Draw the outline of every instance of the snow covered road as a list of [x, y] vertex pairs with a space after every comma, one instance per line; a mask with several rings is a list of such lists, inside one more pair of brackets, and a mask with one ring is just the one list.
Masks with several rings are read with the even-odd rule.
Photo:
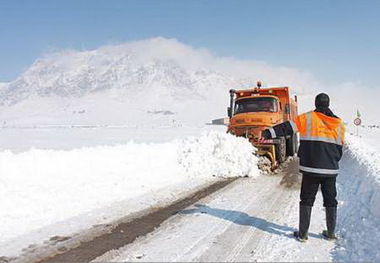
[[106, 261], [152, 261], [159, 262], [180, 261], [184, 262], [193, 261], [241, 261], [332, 261], [331, 253], [335, 243], [324, 240], [319, 233], [324, 229], [324, 212], [319, 194], [313, 212], [309, 242], [305, 244], [297, 242], [292, 236], [292, 232], [296, 229], [298, 220], [298, 212], [299, 190], [295, 187], [288, 187], [298, 183], [295, 167], [292, 163], [282, 174], [252, 178], [245, 178], [234, 182], [223, 189], [180, 212], [166, 221], [157, 229], [153, 232], [120, 249], [111, 251], [94, 260], [95, 262]]
[[[259, 175], [252, 167], [253, 175], [247, 178], [241, 178], [215, 193], [179, 208], [158, 227], [154, 226], [138, 238], [124, 239], [131, 232], [125, 231], [117, 244], [97, 252], [86, 260], [114, 262], [127, 261], [278, 261], [309, 261], [377, 262], [380, 257], [378, 250], [380, 243], [380, 205], [379, 153], [360, 138], [349, 135], [337, 182], [338, 192], [338, 219], [337, 232], [340, 237], [337, 242], [329, 242], [321, 238], [320, 231], [325, 228], [324, 211], [321, 194], [318, 193], [312, 215], [309, 241], [305, 244], [297, 242], [292, 236], [292, 232], [297, 228], [300, 177], [297, 162], [292, 162], [276, 175]], [[159, 151], [167, 153], [161, 157], [167, 159], [155, 158], [157, 162], [166, 164], [165, 169], [155, 169], [155, 173], [146, 173], [141, 169], [135, 169], [143, 186], [161, 186], [155, 190], [146, 191], [146, 195], [111, 203], [107, 206], [103, 203], [95, 210], [83, 211], [78, 216], [70, 209], [72, 217], [49, 225], [40, 225], [41, 228], [21, 236], [16, 227], [12, 227], [8, 224], [3, 225], [2, 235], [9, 233], [16, 236], [13, 240], [5, 239], [1, 246], [0, 262], [35, 262], [51, 256], [57, 251], [71, 253], [74, 247], [115, 230], [120, 221], [125, 222], [142, 209], [156, 210], [187, 196], [192, 192], [223, 179], [210, 176], [216, 172], [225, 173], [220, 167], [229, 167], [231, 176], [237, 174], [236, 164], [252, 164], [242, 166], [248, 168], [254, 165], [257, 170], [256, 159], [243, 159], [244, 155], [252, 157], [251, 149], [233, 144], [216, 134], [188, 140], [179, 147], [173, 147], [178, 144], [147, 145], [143, 148], [152, 149], [152, 155]], [[15, 186], [29, 186], [24, 182], [34, 182], [36, 186], [45, 186], [47, 181], [35, 179], [49, 177], [33, 175], [34, 181], [21, 180], [24, 173], [16, 173], [10, 168], [19, 166], [11, 164], [19, 159], [20, 154], [3, 153], [4, 172], [2, 179], [10, 179], [4, 190], [10, 189], [11, 183], [15, 180]], [[120, 187], [123, 198], [127, 198], [128, 190], [133, 188], [130, 179], [137, 178], [134, 173], [112, 173], [112, 169], [107, 172], [111, 188]], [[119, 164], [119, 159], [127, 161], [132, 144], [124, 149], [118, 147], [110, 149], [99, 148], [98, 156], [107, 157], [102, 150], [108, 150], [115, 154], [122, 153], [115, 161]], [[12, 216], [16, 208], [26, 212], [25, 206], [15, 206], [15, 199], [9, 199], [20, 192], [8, 190], [9, 196], [2, 192], [6, 204], [12, 204], [12, 209], [2, 209], [3, 213], [8, 212]], [[178, 168], [179, 160], [186, 160], [187, 168], [192, 168], [191, 164], [198, 164], [188, 171], [197, 174], [213, 167], [219, 169], [209, 170], [204, 175], [192, 176]], [[97, 178], [102, 179], [100, 185], [104, 187], [103, 172], [97, 177], [88, 177], [89, 171], [80, 178], [85, 182], [95, 183]], [[9, 222], [22, 226], [30, 227], [32, 221], [28, 220], [29, 224], [21, 224], [26, 219], [21, 217]], [[91, 151], [85, 149], [77, 151], [87, 157], [81, 160], [97, 160], [88, 155]], [[168, 164], [172, 167], [173, 177], [166, 177]], [[30, 167], [35, 167], [38, 155], [33, 155]], [[177, 153], [186, 153], [188, 158], [178, 159]], [[72, 196], [83, 201], [89, 199], [82, 195]], [[113, 184], [119, 178], [124, 178], [122, 185]], [[241, 150], [241, 155], [237, 156], [231, 148]], [[221, 153], [233, 152], [235, 159]], [[145, 160], [147, 155], [141, 154], [141, 160]], [[53, 158], [58, 153], [48, 152]], [[59, 153], [71, 156], [72, 152]], [[50, 175], [51, 170], [47, 169], [45, 175]], [[2, 222], [6, 222], [7, 217], [2, 217]], [[23, 167], [28, 169], [27, 161]], [[34, 152], [24, 153], [28, 156]], [[148, 178], [158, 179], [153, 181]]]

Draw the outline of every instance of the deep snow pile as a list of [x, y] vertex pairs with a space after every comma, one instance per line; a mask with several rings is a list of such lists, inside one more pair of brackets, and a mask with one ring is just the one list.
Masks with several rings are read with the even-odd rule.
[[[222, 134], [215, 132], [209, 132], [200, 137], [190, 137], [180, 143], [179, 162], [185, 169], [188, 174], [195, 176], [201, 176], [205, 174], [216, 176], [254, 176], [260, 173], [257, 165], [258, 159], [251, 154], [254, 150], [253, 146], [243, 138], [235, 138], [231, 141], [231, 135], [227, 134]], [[240, 153], [235, 154], [235, 150]]]
[[[138, 197], [139, 210], [163, 202], [153, 198], [157, 192], [163, 191], [170, 186], [176, 186], [184, 193], [190, 186], [191, 180], [197, 180], [198, 185], [213, 180], [213, 176], [242, 176], [246, 175], [255, 176], [259, 175], [257, 164], [258, 158], [252, 154], [254, 148], [246, 140], [223, 133], [213, 132], [208, 132], [203, 134], [198, 138], [193, 137], [182, 140], [177, 140], [167, 143], [145, 144], [137, 144], [132, 141], [125, 145], [76, 149], [68, 151], [32, 150], [17, 154], [6, 151], [0, 152], [0, 217], [2, 221], [0, 225], [0, 255], [15, 252], [9, 244], [10, 239], [17, 240], [19, 236], [31, 234], [39, 232], [39, 239], [35, 238], [34, 242], [41, 242], [49, 236], [40, 235], [43, 227], [61, 222], [64, 226], [66, 236], [71, 232], [80, 230], [79, 221], [89, 221], [92, 211], [124, 200]], [[65, 225], [65, 220], [82, 215], [86, 215], [73, 222]], [[129, 213], [128, 207], [123, 207], [122, 217]], [[176, 196], [176, 191], [168, 191], [167, 196]], [[148, 196], [148, 201], [140, 196]], [[107, 215], [113, 214], [112, 209]], [[60, 228], [56, 227], [55, 232]]]
[[365, 262], [378, 261], [380, 258], [379, 246], [380, 248], [380, 234], [379, 230], [380, 224], [380, 162], [379, 145], [370, 144], [369, 141], [375, 138], [365, 139], [347, 134], [347, 148], [343, 159], [340, 165], [341, 171], [338, 177], [338, 189], [340, 202], [338, 216], [338, 225], [339, 233], [341, 237], [337, 243], [338, 245], [334, 252], [335, 256], [339, 261], [360, 262]]
[[378, 140], [378, 135], [380, 134], [380, 130], [377, 130], [377, 133], [371, 134], [377, 137], [366, 137], [369, 133], [366, 131], [364, 137], [352, 135], [350, 134], [346, 135], [347, 145], [350, 151], [358, 162], [361, 165], [365, 166], [368, 170], [371, 177], [380, 184], [380, 145], [373, 144]]

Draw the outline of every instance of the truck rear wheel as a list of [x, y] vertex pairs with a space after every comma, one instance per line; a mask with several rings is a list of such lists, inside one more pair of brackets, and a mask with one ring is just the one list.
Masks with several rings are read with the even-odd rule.
[[286, 141], [286, 156], [292, 156], [296, 153], [297, 149], [298, 142], [296, 134], [292, 134]]
[[276, 145], [276, 159], [279, 165], [285, 161], [286, 157], [286, 141], [285, 137], [280, 137], [280, 143]]

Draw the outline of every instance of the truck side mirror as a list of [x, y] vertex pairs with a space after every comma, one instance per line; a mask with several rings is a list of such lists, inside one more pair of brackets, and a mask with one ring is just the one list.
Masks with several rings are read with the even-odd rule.
[[285, 106], [285, 113], [288, 114], [290, 113], [290, 106], [291, 105], [287, 104]]
[[229, 118], [232, 118], [232, 114], [231, 107], [227, 107], [227, 113]]

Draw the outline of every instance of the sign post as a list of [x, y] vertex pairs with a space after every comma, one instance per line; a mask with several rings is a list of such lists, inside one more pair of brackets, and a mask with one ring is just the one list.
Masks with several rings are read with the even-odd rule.
[[358, 132], [358, 128], [361, 124], [361, 119], [358, 117], [354, 119], [354, 124], [356, 125], [357, 129], [357, 136], [359, 136]]

